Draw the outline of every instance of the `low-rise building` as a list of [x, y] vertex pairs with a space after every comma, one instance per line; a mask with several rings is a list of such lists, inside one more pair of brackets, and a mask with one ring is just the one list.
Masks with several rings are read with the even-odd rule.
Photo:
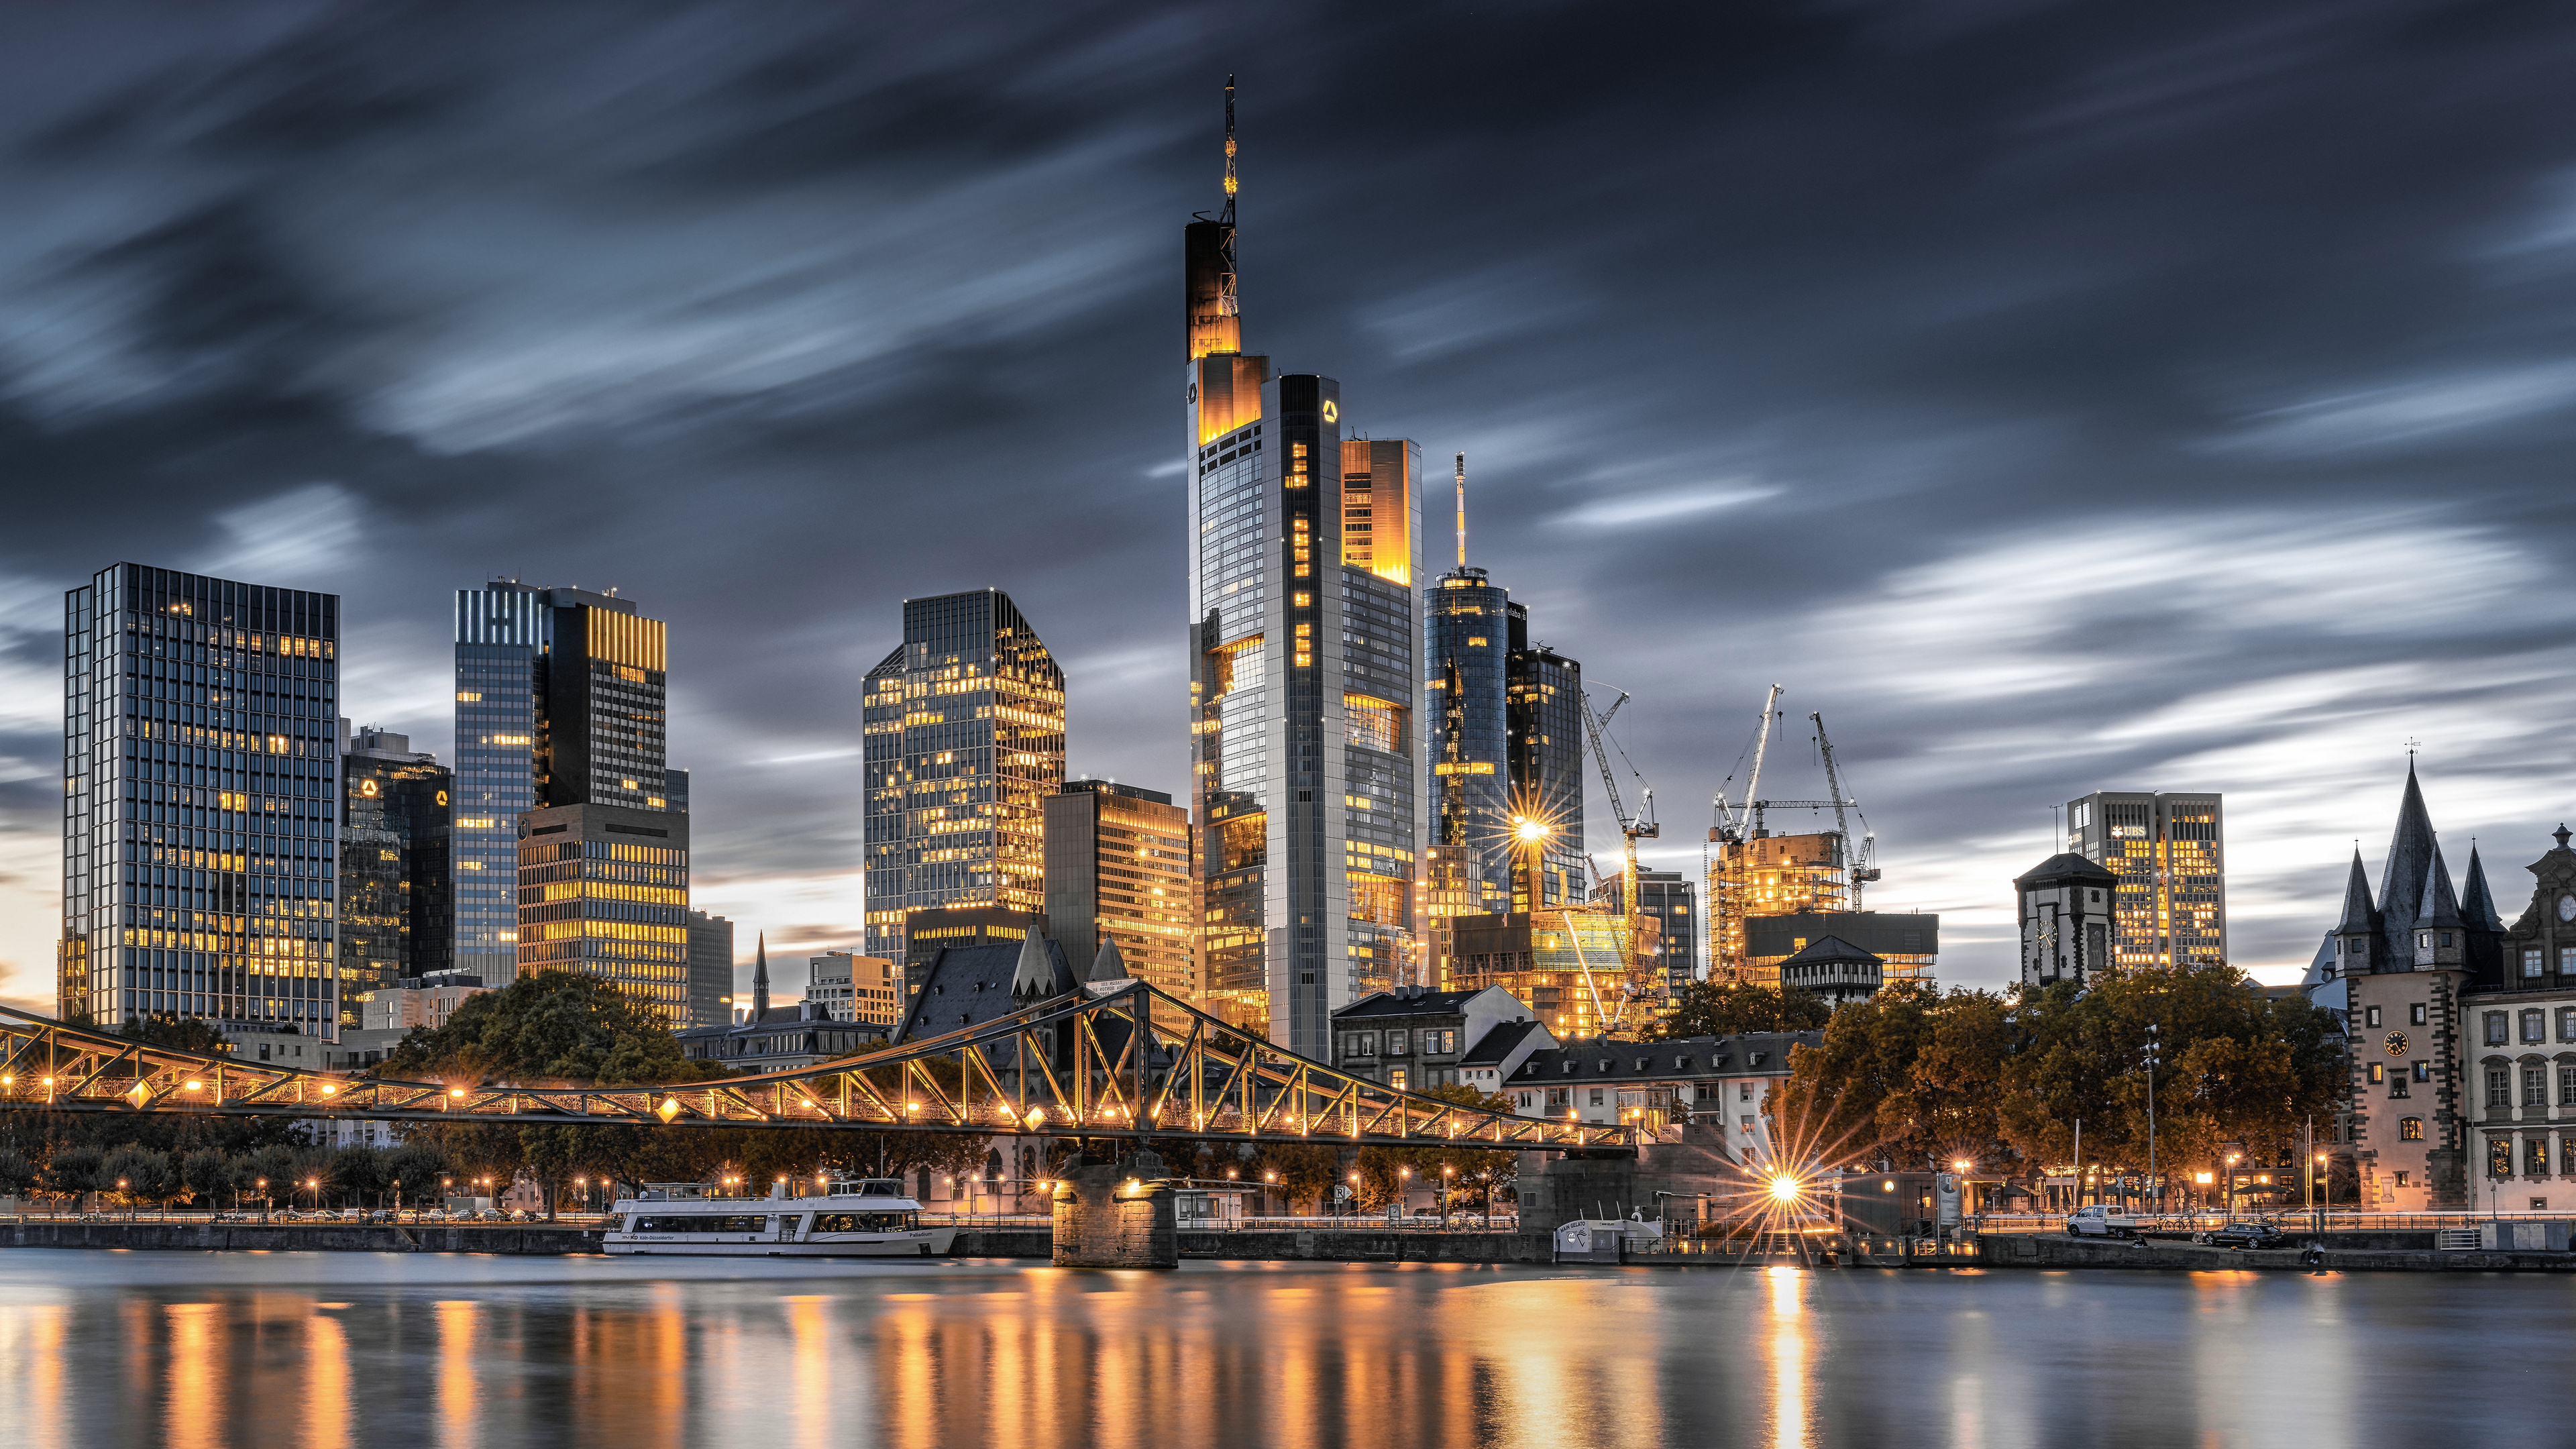
[[1884, 983], [1884, 963], [1879, 956], [1829, 935], [1816, 940], [1780, 963], [1780, 978], [1783, 988], [1802, 990], [1825, 999], [1833, 1007], [1872, 997]]
[[834, 950], [811, 958], [806, 1000], [822, 1003], [833, 1020], [858, 1022], [890, 1028], [900, 1020], [904, 1004], [901, 977], [892, 959]]
[[833, 1019], [823, 1003], [810, 1000], [769, 1008], [756, 1019], [729, 1026], [687, 1028], [675, 1033], [686, 1059], [707, 1060], [754, 1072], [797, 1070], [882, 1047], [892, 1034], [887, 1026]]
[[1795, 1045], [1821, 1046], [1821, 1031], [1672, 1039], [1650, 1042], [1611, 1040], [1580, 1041], [1534, 1052], [1504, 1082], [1520, 1115], [1634, 1126], [1654, 1134], [1689, 1120], [1722, 1125], [1726, 1148], [1740, 1161], [1768, 1160], [1773, 1150], [1766, 1114], [1768, 1096], [1789, 1074], [1789, 1053]]
[[403, 979], [379, 988], [363, 1003], [360, 1030], [372, 1032], [390, 1031], [405, 1032], [416, 1027], [441, 1028], [466, 1000], [489, 989], [481, 976], [456, 970]]
[[[1333, 1013], [1333, 1064], [1354, 1075], [1398, 1089], [1418, 1091], [1467, 1084], [1465, 1073], [1476, 1069], [1487, 1091], [1500, 1079], [1494, 1068], [1506, 1057], [1514, 1067], [1543, 1041], [1553, 1044], [1543, 1028], [1533, 1036], [1527, 1028], [1539, 1025], [1531, 1008], [1498, 986], [1446, 992], [1408, 987], [1371, 993]], [[1488, 1053], [1478, 1052], [1488, 1039], [1504, 1026], [1515, 1028]]]

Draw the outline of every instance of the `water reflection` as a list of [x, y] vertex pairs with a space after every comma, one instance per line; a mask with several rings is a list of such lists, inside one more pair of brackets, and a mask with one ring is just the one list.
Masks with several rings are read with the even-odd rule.
[[[231, 1258], [26, 1252], [0, 1256], [0, 1418], [11, 1446], [482, 1444], [913, 1446], [996, 1443], [1040, 1449], [1107, 1443], [1387, 1446], [1764, 1445], [2290, 1442], [2319, 1446], [2445, 1433], [2444, 1344], [2469, 1332], [2549, 1337], [2569, 1290], [2545, 1279], [2222, 1275], [1486, 1269], [1424, 1266], [1200, 1265], [1172, 1274], [1092, 1274], [1005, 1265], [885, 1266], [276, 1255]], [[2537, 1396], [2483, 1410], [2499, 1439], [2548, 1437]]]

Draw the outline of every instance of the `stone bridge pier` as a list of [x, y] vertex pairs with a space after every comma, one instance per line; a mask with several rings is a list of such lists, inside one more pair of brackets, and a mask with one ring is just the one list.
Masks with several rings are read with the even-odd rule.
[[1725, 1150], [1721, 1129], [1695, 1123], [1685, 1128], [1680, 1142], [1645, 1143], [1632, 1152], [1624, 1149], [1575, 1150], [1557, 1154], [1524, 1154], [1518, 1178], [1521, 1232], [1552, 1235], [1559, 1224], [1578, 1219], [1625, 1218], [1636, 1212], [1651, 1220], [1663, 1213], [1658, 1191], [1677, 1195], [1671, 1211], [1676, 1219], [1695, 1219], [1703, 1213], [1701, 1194], [1738, 1193], [1747, 1179]]
[[1107, 1268], [1177, 1268], [1179, 1261], [1175, 1200], [1160, 1157], [1147, 1150], [1113, 1163], [1084, 1161], [1068, 1167], [1056, 1186], [1052, 1202], [1053, 1260], [1059, 1266]]

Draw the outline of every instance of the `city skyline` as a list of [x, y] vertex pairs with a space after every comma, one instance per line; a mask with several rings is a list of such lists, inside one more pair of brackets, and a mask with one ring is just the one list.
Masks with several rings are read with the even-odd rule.
[[[860, 943], [858, 683], [900, 598], [995, 586], [1040, 619], [1068, 674], [1070, 771], [1187, 795], [1186, 682], [1168, 621], [1186, 614], [1167, 396], [1170, 221], [1207, 197], [1216, 86], [1242, 72], [1248, 303], [1272, 357], [1339, 377], [1366, 433], [1476, 455], [1476, 554], [1603, 688], [1633, 691], [1618, 730], [1672, 825], [1642, 864], [1697, 876], [1699, 826], [1775, 677], [1790, 711], [1824, 707], [1887, 869], [1872, 904], [1944, 916], [1943, 980], [1997, 986], [2014, 974], [2012, 876], [2053, 852], [2050, 807], [2100, 787], [2226, 794], [2228, 940], [2241, 963], [2303, 966], [2355, 835], [2374, 836], [2411, 737], [2450, 831], [2522, 840], [2576, 808], [2531, 793], [2569, 764], [2545, 723], [2566, 707], [2566, 371], [2545, 325], [2576, 305], [2576, 234], [2531, 42], [2455, 34], [2424, 59], [2396, 21], [2357, 15], [2285, 35], [2186, 13], [2088, 25], [2066, 15], [1859, 11], [1832, 18], [1756, 12], [1674, 49], [1730, 55], [1710, 76], [1543, 12], [1475, 32], [1380, 16], [1354, 29], [1441, 72], [1409, 92], [1327, 74], [1315, 37], [1164, 12], [1070, 14], [910, 64], [881, 58], [826, 18], [701, 44], [673, 25], [634, 33], [623, 88], [582, 81], [548, 15], [449, 36], [318, 19], [263, 30], [192, 15], [113, 55], [56, 16], [29, 25], [0, 127], [28, 225], [0, 253], [0, 448], [23, 506], [0, 560], [0, 999], [49, 1006], [59, 873], [61, 621], [47, 602], [118, 560], [341, 596], [344, 714], [434, 747], [449, 737], [447, 599], [495, 572], [631, 592], [674, 623], [671, 757], [696, 769], [697, 903], [801, 955]], [[1545, 58], [1579, 80], [1524, 122], [1506, 85]], [[524, 236], [507, 264], [459, 260], [459, 229]], [[1121, 52], [1078, 80], [1036, 58], [1073, 43]], [[682, 63], [769, 81], [759, 100], [683, 77]], [[2214, 31], [2247, 71], [2195, 62]], [[1821, 784], [1792, 741], [1771, 769]], [[2522, 862], [2497, 853], [2498, 896], [2516, 896]], [[318, 111], [285, 99], [329, 75]]]

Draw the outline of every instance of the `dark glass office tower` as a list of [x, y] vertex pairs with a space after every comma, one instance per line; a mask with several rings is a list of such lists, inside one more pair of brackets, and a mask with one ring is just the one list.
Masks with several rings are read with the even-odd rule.
[[1462, 565], [1439, 579], [1424, 600], [1430, 745], [1437, 803], [1432, 833], [1436, 846], [1462, 856], [1461, 882], [1471, 899], [1453, 903], [1462, 911], [1483, 913], [1509, 911], [1512, 888], [1511, 827], [1512, 775], [1506, 689], [1510, 643], [1507, 591], [1489, 581], [1486, 570]]
[[409, 737], [370, 728], [350, 734], [342, 755], [339, 944], [341, 972], [340, 1023], [344, 1030], [360, 1029], [372, 993], [404, 980], [450, 969], [454, 931], [449, 851], [452, 775], [428, 753], [411, 751]]
[[337, 932], [339, 724], [336, 597], [120, 563], [67, 593], [63, 932], [58, 955], [58, 1010], [109, 1024], [158, 1012], [336, 1039], [339, 1008]]
[[[1528, 639], [1526, 611], [1520, 604], [1506, 605], [1509, 644], [1505, 686], [1510, 786], [1514, 813], [1542, 819], [1551, 827], [1540, 853], [1541, 901], [1514, 905], [1516, 910], [1546, 909], [1583, 904], [1586, 878], [1582, 780], [1585, 731], [1579, 663]], [[1514, 889], [1526, 896], [1525, 887], [1516, 881]]]
[[1190, 471], [1193, 814], [1198, 818], [1204, 1008], [1306, 1055], [1327, 1055], [1331, 1010], [1398, 978], [1411, 945], [1423, 758], [1416, 721], [1418, 449], [1403, 440], [1344, 440], [1338, 383], [1316, 374], [1272, 375], [1267, 357], [1243, 354], [1235, 269], [1233, 146], [1229, 89], [1226, 204], [1217, 218], [1192, 221], [1185, 233], [1185, 412]]
[[866, 955], [906, 960], [906, 913], [927, 908], [984, 904], [1035, 915], [1044, 910], [1044, 801], [1062, 790], [1065, 772], [1064, 679], [1047, 648], [1006, 594], [988, 589], [904, 602], [902, 643], [865, 677], [863, 704]]
[[537, 589], [504, 579], [456, 594], [455, 814], [453, 824], [455, 965], [498, 987], [516, 978], [518, 817], [529, 810], [587, 804], [648, 811], [670, 810], [665, 759], [666, 629], [626, 599], [574, 588]]

